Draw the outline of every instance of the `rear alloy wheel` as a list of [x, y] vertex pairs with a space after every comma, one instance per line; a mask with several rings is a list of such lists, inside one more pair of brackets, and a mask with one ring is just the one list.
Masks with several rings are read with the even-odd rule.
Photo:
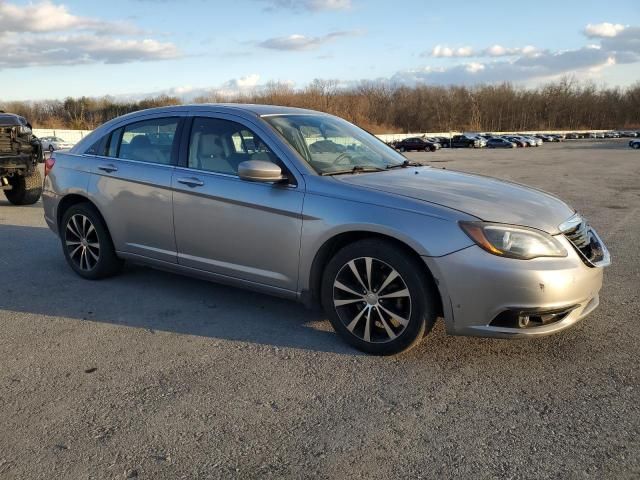
[[357, 242], [340, 250], [327, 266], [323, 279], [322, 292], [323, 305], [336, 331], [350, 344], [363, 351], [379, 355], [392, 355], [414, 347], [432, 327], [436, 317], [435, 311], [434, 288], [424, 271], [403, 251], [385, 240], [371, 239]]
[[64, 214], [60, 228], [60, 235], [65, 256], [69, 264], [76, 273], [86, 279], [98, 279], [110, 276], [118, 272], [122, 265], [122, 261], [117, 258], [111, 239], [102, 219], [93, 206], [83, 203], [72, 206]]

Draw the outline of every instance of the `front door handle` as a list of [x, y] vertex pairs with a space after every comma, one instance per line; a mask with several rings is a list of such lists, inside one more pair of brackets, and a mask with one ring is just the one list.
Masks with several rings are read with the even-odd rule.
[[112, 173], [118, 170], [114, 165], [110, 164], [108, 165], [102, 165], [98, 166], [98, 169], [104, 171], [108, 173]]
[[184, 178], [179, 178], [178, 177], [177, 182], [188, 186], [193, 188], [195, 187], [199, 187], [204, 185], [204, 182], [197, 178], [193, 177], [182, 177]]

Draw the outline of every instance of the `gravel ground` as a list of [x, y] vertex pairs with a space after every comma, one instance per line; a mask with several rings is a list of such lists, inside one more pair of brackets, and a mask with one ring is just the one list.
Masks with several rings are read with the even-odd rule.
[[121, 276], [101, 282], [83, 281], [66, 266], [58, 241], [44, 224], [41, 205], [19, 208], [0, 203], [0, 479], [219, 478], [640, 478], [640, 385], [638, 380], [640, 285], [640, 154], [621, 141], [574, 141], [511, 151], [455, 150], [407, 155], [435, 166], [487, 174], [526, 183], [560, 195], [589, 218], [611, 250], [614, 262], [606, 273], [600, 308], [578, 326], [550, 338], [508, 341], [446, 336], [441, 324], [417, 349], [392, 359], [364, 356], [344, 345], [332, 331], [324, 315], [287, 301], [130, 265]]

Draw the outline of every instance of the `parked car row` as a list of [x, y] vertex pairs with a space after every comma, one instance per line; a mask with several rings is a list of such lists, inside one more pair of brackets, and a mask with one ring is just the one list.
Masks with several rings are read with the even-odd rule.
[[607, 132], [572, 132], [564, 134], [556, 133], [514, 134], [474, 133], [469, 133], [454, 135], [450, 137], [438, 136], [440, 137], [417, 136], [387, 143], [400, 152], [418, 151], [426, 151], [433, 152], [443, 148], [509, 148], [541, 146], [544, 142], [561, 142], [567, 139], [610, 138], [633, 137], [640, 137], [640, 131], [611, 131]]
[[640, 131], [609, 131], [605, 132], [575, 132], [567, 133], [566, 136], [567, 139], [586, 139], [593, 138], [591, 139], [617, 138], [623, 138], [621, 137], [634, 138], [640, 136]]

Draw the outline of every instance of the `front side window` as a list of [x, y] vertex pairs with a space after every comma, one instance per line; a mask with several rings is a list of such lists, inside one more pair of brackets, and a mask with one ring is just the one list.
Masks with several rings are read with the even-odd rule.
[[263, 119], [279, 132], [286, 141], [320, 174], [329, 174], [347, 171], [353, 169], [382, 169], [403, 164], [406, 159], [391, 148], [370, 134], [350, 123], [339, 118], [320, 115], [280, 115], [263, 117]]
[[108, 154], [117, 158], [171, 165], [172, 150], [179, 119], [175, 118], [161, 118], [134, 123], [117, 130], [112, 134], [108, 147]]
[[278, 159], [264, 142], [254, 133], [241, 124], [226, 120], [210, 118], [195, 118], [193, 124], [191, 132], [188, 161], [189, 168], [232, 175], [237, 175], [239, 164], [244, 161], [253, 160], [269, 161], [275, 163], [279, 163]]

